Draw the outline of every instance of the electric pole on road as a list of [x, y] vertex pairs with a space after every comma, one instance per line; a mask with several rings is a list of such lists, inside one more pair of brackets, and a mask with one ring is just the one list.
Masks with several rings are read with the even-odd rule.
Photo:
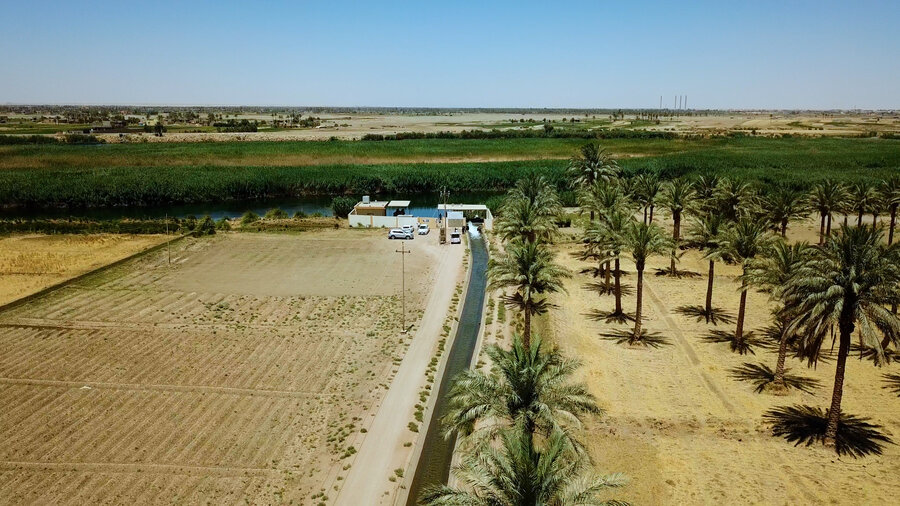
[[412, 252], [405, 248], [405, 242], [401, 241], [401, 249], [394, 251], [401, 254], [402, 273], [401, 278], [401, 290], [402, 310], [401, 321], [402, 329], [401, 333], [406, 334], [407, 330], [405, 323], [406, 310], [405, 309], [405, 255]]

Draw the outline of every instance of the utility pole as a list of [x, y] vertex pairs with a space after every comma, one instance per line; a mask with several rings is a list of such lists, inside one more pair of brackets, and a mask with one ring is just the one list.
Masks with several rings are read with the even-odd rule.
[[166, 241], [168, 261], [168, 264], [171, 264], [171, 253], [170, 246], [168, 221], [168, 217], [167, 212], [165, 216], [166, 236]]
[[402, 271], [401, 280], [401, 291], [402, 309], [401, 322], [402, 328], [401, 333], [406, 334], [407, 332], [407, 328], [405, 324], [406, 309], [405, 308], [405, 255], [412, 252], [404, 247], [405, 242], [401, 241], [401, 248], [394, 251], [401, 254]]
[[443, 218], [440, 242], [443, 244], [446, 242], [447, 236], [447, 225], [448, 221], [447, 218], [448, 212], [447, 208], [449, 195], [449, 189], [448, 191], [445, 185], [440, 192], [443, 201], [444, 207], [444, 214]]

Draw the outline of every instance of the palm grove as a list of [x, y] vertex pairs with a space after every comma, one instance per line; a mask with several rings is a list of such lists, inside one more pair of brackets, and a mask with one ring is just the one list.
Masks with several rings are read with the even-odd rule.
[[[713, 329], [703, 340], [728, 344], [734, 353], [751, 354], [762, 347], [777, 351], [774, 365], [747, 363], [731, 372], [735, 378], [754, 382], [759, 393], [796, 388], [811, 392], [818, 382], [789, 372], [787, 355], [805, 360], [810, 367], [827, 358], [836, 364], [830, 404], [825, 409], [801, 405], [776, 407], [764, 414], [774, 433], [798, 444], [820, 442], [843, 454], [879, 453], [888, 438], [866, 419], [841, 411], [846, 363], [856, 336], [856, 352], [880, 366], [900, 356], [900, 319], [896, 316], [900, 295], [900, 250], [894, 238], [900, 197], [900, 178], [875, 184], [822, 181], [808, 189], [768, 188], [763, 191], [751, 182], [708, 175], [662, 180], [656, 172], [625, 175], [609, 152], [589, 143], [572, 159], [567, 172], [584, 219], [580, 259], [591, 263], [581, 271], [597, 280], [587, 285], [600, 295], [615, 297], [615, 310], [591, 315], [610, 325], [600, 336], [622, 344], [660, 348], [668, 343], [667, 337], [643, 328], [643, 282], [649, 258], [668, 258], [668, 268], [656, 269], [655, 275], [678, 278], [701, 275], [677, 267], [683, 251], [695, 247], [708, 263], [705, 304], [680, 306], [676, 311], [713, 326], [732, 325], [731, 330]], [[443, 421], [447, 431], [463, 437], [461, 464], [454, 471], [462, 487], [432, 489], [424, 501], [429, 504], [605, 504], [601, 490], [625, 483], [621, 475], [596, 476], [577, 435], [583, 417], [600, 413], [591, 394], [569, 378], [578, 365], [532, 333], [532, 318], [552, 308], [546, 296], [564, 290], [563, 280], [572, 274], [556, 263], [552, 245], [558, 234], [557, 221], [563, 212], [555, 189], [541, 177], [534, 174], [516, 183], [499, 211], [495, 231], [504, 248], [489, 264], [490, 288], [505, 290], [504, 302], [522, 315], [523, 327], [508, 350], [494, 345], [486, 350], [492, 365], [491, 372], [469, 371], [455, 379], [451, 392], [451, 411]], [[736, 315], [714, 305], [713, 280], [717, 263], [738, 264], [738, 311]], [[744, 328], [748, 290], [760, 290], [773, 301], [772, 322], [759, 336]], [[812, 216], [819, 221], [818, 244], [787, 241], [788, 227]], [[630, 258], [635, 268], [635, 287], [623, 284], [622, 258]], [[887, 387], [900, 393], [900, 375], [886, 375]], [[672, 222], [671, 234], [658, 224], [661, 208]], [[636, 295], [633, 313], [622, 306], [622, 295]]]

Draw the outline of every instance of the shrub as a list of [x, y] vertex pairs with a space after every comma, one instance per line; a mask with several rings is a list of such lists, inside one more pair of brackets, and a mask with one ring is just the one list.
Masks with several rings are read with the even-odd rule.
[[288, 219], [289, 215], [284, 211], [278, 208], [274, 208], [267, 211], [265, 215], [265, 219], [273, 220], [280, 219]]
[[349, 197], [336, 197], [332, 199], [331, 208], [336, 217], [346, 218], [353, 209], [356, 203], [356, 199]]
[[242, 225], [248, 225], [259, 221], [260, 217], [255, 213], [251, 211], [246, 211], [242, 216], [240, 221]]
[[216, 221], [215, 226], [216, 229], [222, 231], [231, 231], [231, 226], [230, 222], [227, 218], [223, 217]]
[[307, 217], [306, 213], [301, 210], [299, 210], [295, 212], [293, 216], [294, 219], [302, 219]]
[[205, 215], [202, 219], [198, 221], [194, 228], [193, 232], [195, 236], [214, 235], [216, 232], [216, 224], [209, 215]]

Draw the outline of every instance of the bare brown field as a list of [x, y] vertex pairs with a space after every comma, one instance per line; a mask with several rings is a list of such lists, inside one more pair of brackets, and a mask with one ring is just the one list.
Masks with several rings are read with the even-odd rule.
[[[500, 128], [520, 128], [522, 124], [510, 124], [510, 120], [531, 120], [538, 123], [523, 128], [540, 128], [542, 120], [560, 121], [571, 118], [573, 114], [551, 113], [517, 113], [457, 112], [430, 115], [398, 114], [316, 114], [324, 121], [320, 127], [312, 129], [292, 129], [251, 133], [169, 133], [160, 138], [150, 134], [130, 134], [123, 138], [116, 134], [100, 134], [109, 142], [133, 141], [150, 142], [188, 142], [252, 140], [270, 141], [345, 139], [357, 139], [368, 133], [391, 134], [403, 132], [458, 132], [464, 130]], [[635, 126], [637, 119], [633, 114], [610, 123], [608, 115], [594, 115], [590, 117], [574, 114], [586, 127], [595, 124], [616, 128], [630, 128], [672, 131], [686, 133], [722, 133], [733, 130], [756, 130], [758, 135], [777, 134], [808, 135], [853, 135], [871, 131], [884, 131], [897, 132], [900, 128], [900, 117], [874, 113], [821, 113], [801, 112], [795, 113], [762, 111], [719, 112], [708, 115], [662, 117], [659, 124]], [[270, 120], [271, 116], [247, 114], [239, 118], [250, 120]]]
[[96, 235], [20, 235], [0, 238], [0, 305], [16, 300], [45, 288], [111, 263], [158, 244], [165, 240], [165, 236], [147, 235], [142, 236], [113, 234]]
[[[598, 322], [584, 316], [590, 309], [613, 310], [613, 298], [585, 290], [582, 285], [592, 279], [581, 274], [566, 282], [568, 294], [554, 297], [559, 306], [544, 322], [555, 342], [568, 354], [585, 362], [581, 374], [607, 414], [586, 426], [585, 440], [600, 472], [621, 471], [630, 476], [631, 484], [615, 493], [616, 498], [642, 504], [894, 504], [900, 491], [900, 447], [887, 444], [883, 455], [862, 458], [840, 457], [820, 446], [798, 447], [773, 436], [761, 417], [765, 411], [776, 406], [800, 404], [828, 407], [834, 371], [833, 361], [826, 361], [813, 370], [797, 359], [788, 358], [791, 372], [819, 380], [821, 385], [812, 395], [795, 391], [782, 396], [755, 393], [752, 385], [729, 378], [729, 370], [746, 362], [762, 363], [774, 368], [776, 352], [758, 348], [755, 355], [740, 356], [729, 351], [727, 344], [710, 344], [700, 338], [711, 329], [733, 330], [733, 325], [707, 326], [672, 311], [683, 304], [702, 304], [705, 296], [707, 264], [695, 250], [683, 256], [680, 268], [702, 273], [702, 277], [679, 279], [655, 276], [652, 269], [667, 267], [668, 258], [652, 258], [645, 274], [645, 326], [669, 338], [671, 344], [658, 349], [631, 347], [600, 339], [599, 332], [620, 326]], [[849, 359], [844, 391], [844, 409], [849, 413], [870, 417], [896, 441], [900, 438], [900, 399], [882, 388], [882, 373], [900, 372], [897, 362], [878, 369], [868, 360]], [[717, 264], [713, 302], [736, 315], [739, 297], [736, 279], [740, 267]], [[746, 329], [758, 332], [769, 323], [770, 304], [764, 294], [749, 292]], [[814, 241], [816, 223], [790, 228], [788, 237]], [[578, 245], [561, 244], [559, 259], [575, 272], [581, 264], [569, 255]], [[634, 286], [634, 264], [623, 260], [623, 269], [632, 272], [622, 282]], [[627, 311], [634, 311], [635, 296], [625, 296], [623, 303]]]
[[[409, 343], [398, 332], [399, 255], [393, 253], [399, 243], [386, 240], [381, 232], [340, 229], [298, 234], [229, 234], [203, 239], [186, 239], [173, 248], [173, 265], [167, 265], [165, 251], [150, 254], [0, 314], [0, 403], [7, 407], [0, 414], [0, 502], [39, 504], [55, 503], [304, 504], [333, 503], [375, 412]], [[434, 277], [433, 260], [437, 248], [436, 234], [406, 244], [414, 253], [407, 260], [408, 312], [417, 325]]]

